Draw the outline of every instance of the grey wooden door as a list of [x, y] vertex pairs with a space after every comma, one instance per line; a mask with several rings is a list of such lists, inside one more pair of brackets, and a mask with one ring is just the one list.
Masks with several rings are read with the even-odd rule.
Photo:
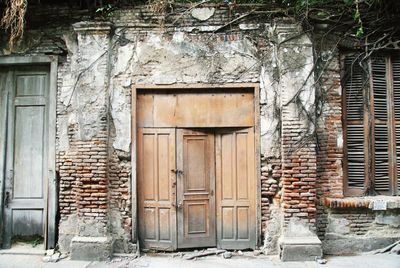
[[5, 180], [3, 199], [4, 219], [3, 248], [9, 248], [14, 237], [46, 236], [46, 225], [47, 215], [46, 206], [47, 198], [48, 144], [48, 115], [49, 67], [20, 67], [8, 70], [6, 81], [3, 85], [2, 91], [8, 91], [8, 106], [6, 120], [6, 144], [4, 176]]

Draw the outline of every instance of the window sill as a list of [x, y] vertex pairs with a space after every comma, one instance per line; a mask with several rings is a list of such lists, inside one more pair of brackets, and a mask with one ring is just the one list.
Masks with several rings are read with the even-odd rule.
[[[324, 203], [326, 207], [335, 209], [356, 208], [365, 208], [373, 210], [383, 210], [396, 209], [400, 209], [400, 196], [386, 196], [380, 195], [378, 196], [352, 197], [338, 198], [330, 198], [328, 197], [324, 199]], [[376, 209], [376, 206], [374, 206], [374, 202], [386, 203], [386, 209]]]

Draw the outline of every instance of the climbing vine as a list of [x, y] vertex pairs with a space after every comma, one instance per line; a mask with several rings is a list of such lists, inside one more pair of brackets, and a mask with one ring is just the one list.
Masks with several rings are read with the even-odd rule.
[[[152, 10], [161, 15], [160, 24], [164, 24], [169, 14], [174, 11], [174, 6], [185, 4], [189, 6], [198, 5], [204, 3], [216, 5], [227, 5], [232, 11], [241, 6], [254, 6], [253, 10], [257, 10], [251, 17], [258, 16], [263, 12], [270, 15], [275, 14], [281, 16], [289, 16], [294, 17], [308, 28], [312, 29], [319, 24], [326, 24], [338, 31], [344, 32], [346, 36], [362, 40], [363, 44], [370, 46], [379, 39], [379, 44], [375, 44], [374, 48], [393, 47], [394, 37], [398, 37], [400, 26], [400, 1], [394, 0], [200, 0], [105, 0], [101, 1], [95, 0], [71, 0], [67, 1], [45, 0], [5, 0], [0, 6], [2, 12], [1, 27], [8, 33], [9, 47], [17, 45], [23, 36], [25, 24], [25, 15], [28, 9], [28, 5], [36, 5], [53, 4], [58, 5], [67, 4], [85, 8], [96, 16], [107, 18], [115, 10], [122, 7], [146, 2]], [[398, 48], [399, 44], [397, 42], [394, 47]]]
[[20, 41], [23, 36], [24, 30], [25, 18], [25, 14], [27, 10], [27, 0], [9, 0], [1, 18], [0, 25], [2, 28], [9, 32], [9, 46], [14, 48], [14, 45]]

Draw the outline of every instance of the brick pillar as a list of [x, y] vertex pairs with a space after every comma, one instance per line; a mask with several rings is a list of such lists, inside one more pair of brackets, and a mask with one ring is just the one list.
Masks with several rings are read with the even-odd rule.
[[[279, 56], [281, 63], [281, 69], [282, 73], [281, 80], [282, 118], [282, 180], [283, 184], [282, 193], [282, 207], [284, 216], [285, 227], [289, 221], [294, 218], [299, 218], [308, 228], [315, 232], [316, 212], [316, 140], [313, 134], [315, 128], [314, 123], [315, 95], [313, 70], [313, 51], [311, 42], [306, 35], [299, 35], [296, 33], [287, 32], [279, 36], [282, 39], [290, 40], [283, 43], [280, 49]], [[291, 34], [298, 37], [291, 38]]]
[[311, 41], [305, 34], [299, 35], [299, 31], [288, 31], [279, 36], [281, 43], [279, 54], [281, 69], [282, 131], [281, 147], [282, 151], [282, 207], [284, 222], [284, 229], [279, 244], [281, 261], [310, 261], [322, 256], [322, 249], [321, 242], [316, 235], [316, 181], [317, 177], [315, 125], [315, 101], [313, 49]]
[[77, 40], [75, 69], [72, 70], [74, 77], [73, 91], [71, 99], [71, 118], [76, 122], [75, 132], [70, 141], [70, 148], [64, 156], [68, 157], [73, 171], [71, 175], [75, 180], [75, 184], [77, 227], [77, 235], [71, 240], [71, 258], [81, 260], [102, 260], [110, 257], [112, 246], [112, 240], [108, 234], [108, 169], [108, 96], [109, 74], [110, 24], [102, 22], [81, 22], [73, 25]]

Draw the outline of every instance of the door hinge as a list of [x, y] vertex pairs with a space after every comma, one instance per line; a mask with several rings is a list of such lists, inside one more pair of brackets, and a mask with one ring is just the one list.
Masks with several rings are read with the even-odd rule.
[[4, 205], [7, 209], [9, 207], [10, 197], [10, 193], [11, 192], [7, 191], [5, 192]]

